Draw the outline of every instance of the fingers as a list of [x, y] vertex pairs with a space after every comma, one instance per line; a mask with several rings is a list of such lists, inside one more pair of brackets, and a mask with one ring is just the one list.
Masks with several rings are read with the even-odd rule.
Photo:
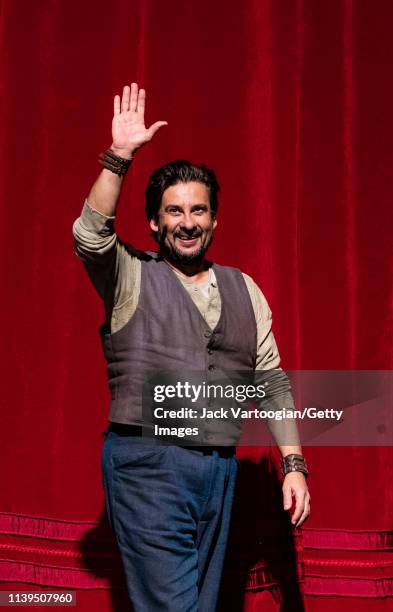
[[165, 121], [158, 121], [151, 125], [149, 129], [147, 130], [149, 135], [150, 140], [162, 126], [168, 125], [169, 124]]
[[123, 86], [123, 91], [121, 103], [121, 112], [126, 112], [129, 110], [130, 100], [130, 90], [129, 86]]
[[292, 504], [292, 491], [291, 487], [287, 486], [283, 486], [283, 500], [284, 510], [288, 510], [291, 508]]
[[[123, 91], [120, 106], [120, 97], [115, 95], [115, 103], [114, 114], [119, 114], [120, 110], [125, 113], [129, 111], [137, 112], [143, 115], [145, 110], [145, 105], [146, 93], [144, 89], [140, 89], [138, 93], [138, 87], [137, 83], [133, 82], [130, 88], [128, 85], [123, 87]], [[117, 97], [119, 100], [119, 106], [117, 106]]]
[[304, 504], [305, 492], [295, 492], [295, 510], [292, 516], [291, 520], [292, 524], [296, 524], [302, 514], [302, 513], [304, 509]]
[[311, 510], [310, 505], [310, 497], [306, 495], [304, 510], [297, 524], [296, 523], [296, 527], [300, 527], [303, 522], [307, 519], [310, 514]]
[[144, 89], [140, 89], [137, 97], [136, 110], [139, 113], [143, 115], [145, 110], [145, 105], [146, 93]]
[[118, 95], [117, 94], [114, 98], [114, 115], [116, 115], [120, 114], [120, 96]]
[[301, 491], [296, 494], [296, 504], [295, 511], [292, 517], [291, 522], [298, 528], [310, 514], [310, 497], [308, 491]]
[[138, 98], [138, 87], [137, 83], [132, 82], [134, 83], [131, 83], [131, 91], [129, 104], [129, 108], [126, 109], [128, 110], [135, 111], [137, 110]]

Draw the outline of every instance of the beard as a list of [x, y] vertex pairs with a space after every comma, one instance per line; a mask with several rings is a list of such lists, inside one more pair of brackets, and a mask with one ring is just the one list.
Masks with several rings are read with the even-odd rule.
[[164, 257], [168, 258], [177, 263], [184, 265], [197, 263], [203, 259], [205, 254], [212, 243], [213, 239], [213, 234], [211, 234], [207, 241], [196, 250], [190, 253], [184, 252], [177, 248], [175, 244], [170, 243], [166, 241], [167, 231], [165, 227], [162, 232], [157, 232], [156, 238], [160, 248], [160, 252]]

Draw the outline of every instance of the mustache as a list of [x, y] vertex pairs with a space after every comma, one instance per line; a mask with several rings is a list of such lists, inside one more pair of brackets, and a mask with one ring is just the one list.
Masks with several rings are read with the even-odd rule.
[[[196, 238], [202, 236], [203, 232], [198, 228], [194, 228], [188, 231], [186, 229], [178, 230], [172, 235], [176, 238], [185, 239], [190, 239]], [[168, 233], [168, 227], [164, 226], [161, 231], [157, 231], [156, 238], [159, 243], [162, 244], [164, 243]]]

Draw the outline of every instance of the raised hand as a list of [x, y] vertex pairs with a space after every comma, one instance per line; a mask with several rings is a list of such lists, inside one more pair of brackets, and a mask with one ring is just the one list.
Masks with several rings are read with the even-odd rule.
[[131, 88], [128, 86], [124, 86], [122, 96], [116, 95], [114, 99], [114, 115], [112, 123], [112, 150], [121, 157], [131, 158], [136, 150], [152, 139], [154, 135], [162, 126], [167, 125], [167, 121], [157, 121], [148, 128], [145, 127], [144, 114], [145, 110], [146, 94], [144, 89], [138, 89], [137, 83], [132, 83]]

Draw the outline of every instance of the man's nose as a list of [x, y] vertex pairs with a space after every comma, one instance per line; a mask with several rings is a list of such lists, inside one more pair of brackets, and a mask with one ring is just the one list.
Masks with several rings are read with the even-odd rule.
[[188, 213], [184, 214], [182, 221], [182, 226], [188, 231], [190, 231], [194, 229], [196, 224], [192, 214], [186, 214]]

